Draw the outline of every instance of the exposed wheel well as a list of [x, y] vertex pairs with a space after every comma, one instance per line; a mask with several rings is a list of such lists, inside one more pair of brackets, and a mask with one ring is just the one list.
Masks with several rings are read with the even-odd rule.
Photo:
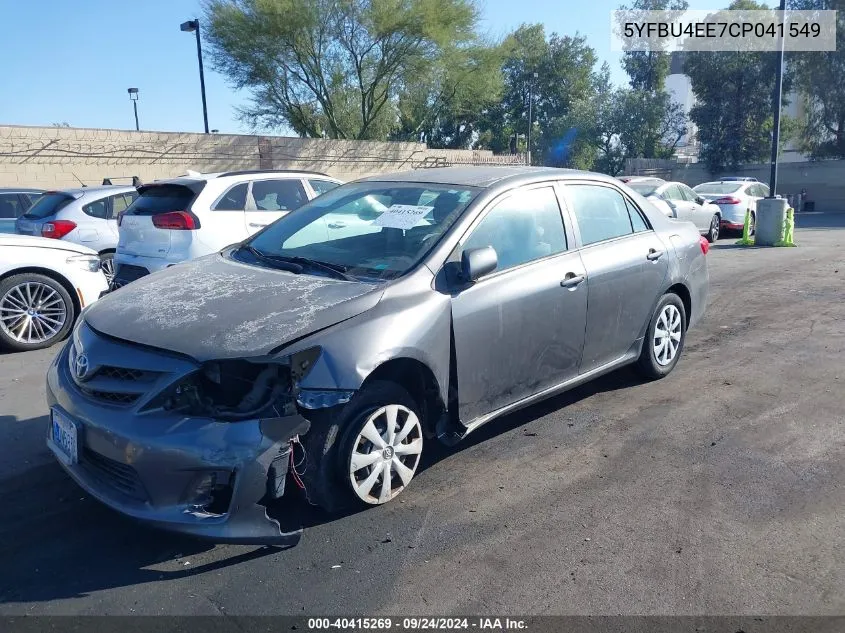
[[116, 249], [112, 248], [107, 248], [102, 250], [97, 254], [102, 255], [112, 253], [112, 254], [116, 253]]
[[681, 282], [670, 287], [666, 292], [678, 295], [682, 302], [685, 310], [687, 324], [688, 326], [689, 316], [691, 313], [691, 296], [687, 287]]
[[27, 273], [31, 273], [43, 275], [52, 279], [63, 286], [70, 296], [73, 303], [74, 313], [74, 319], [78, 316], [81, 311], [80, 299], [76, 290], [70, 282], [66, 278], [52, 270], [31, 266], [27, 267], [17, 268], [0, 275], [0, 281], [15, 275]]
[[364, 389], [369, 382], [377, 380], [391, 381], [400, 385], [407, 390], [419, 407], [424, 418], [423, 425], [426, 432], [434, 436], [437, 422], [445, 407], [442, 401], [438, 384], [433, 372], [423, 363], [417, 360], [409, 358], [397, 358], [385, 362], [377, 367], [367, 378], [361, 388]]

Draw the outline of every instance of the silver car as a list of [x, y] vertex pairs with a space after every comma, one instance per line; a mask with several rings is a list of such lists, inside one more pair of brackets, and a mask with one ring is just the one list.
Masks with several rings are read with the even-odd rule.
[[114, 275], [113, 259], [118, 242], [117, 216], [139, 195], [134, 186], [105, 185], [45, 192], [26, 213], [18, 218], [15, 224], [15, 233], [23, 235], [31, 235], [64, 240], [89, 247], [100, 254], [102, 269], [109, 281]]
[[645, 197], [668, 216], [695, 224], [701, 234], [706, 236], [710, 243], [717, 242], [722, 224], [722, 210], [715, 204], [683, 183], [660, 180], [643, 179], [628, 182], [629, 187]]
[[[138, 280], [88, 308], [47, 374], [48, 445], [72, 477], [94, 497], [122, 513], [163, 528], [224, 541], [266, 543], [285, 538], [269, 511], [291, 482], [312, 502], [332, 512], [353, 505], [379, 505], [394, 499], [411, 483], [428, 443], [454, 444], [490, 420], [632, 363], [650, 380], [665, 377], [679, 362], [687, 330], [702, 317], [708, 294], [707, 242], [690, 223], [669, 220], [643, 198], [614, 179], [594, 173], [542, 168], [435, 168], [380, 176], [343, 185], [321, 196], [239, 244]], [[323, 230], [327, 217], [356, 228], [337, 238]]]

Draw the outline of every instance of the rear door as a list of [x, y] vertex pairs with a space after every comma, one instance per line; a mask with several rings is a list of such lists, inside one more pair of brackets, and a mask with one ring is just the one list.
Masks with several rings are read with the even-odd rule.
[[617, 188], [605, 183], [566, 184], [563, 188], [568, 207], [572, 214], [581, 244], [580, 254], [586, 271], [588, 298], [585, 341], [579, 372], [583, 374], [619, 359], [629, 352], [643, 334], [658, 294], [662, 292], [668, 270], [667, 248], [635, 204]]
[[191, 233], [187, 231], [174, 231], [170, 229], [158, 228], [153, 224], [153, 216], [167, 212], [188, 210], [195, 196], [194, 190], [185, 185], [170, 183], [145, 185], [139, 189], [139, 196], [123, 214], [119, 228], [119, 241], [118, 250], [128, 255], [144, 257], [165, 258], [172, 248], [172, 233]]
[[700, 231], [708, 230], [713, 214], [708, 206], [706, 206], [706, 200], [704, 205], [698, 202], [698, 195], [689, 187], [682, 183], [675, 185], [680, 189], [681, 193], [687, 202], [691, 204], [693, 222]]
[[251, 183], [250, 194], [247, 204], [247, 208], [244, 214], [245, 228], [248, 235], [253, 235], [268, 225], [308, 202], [308, 196], [302, 180], [297, 178], [273, 179], [256, 180]]
[[[71, 219], [77, 223], [74, 241], [98, 251], [107, 248], [113, 248], [117, 236], [113, 234], [109, 222], [111, 211], [112, 196], [104, 196], [97, 198], [83, 199], [81, 207], [82, 213], [74, 211]], [[58, 219], [66, 219], [60, 214]]]
[[680, 187], [676, 184], [672, 184], [667, 187], [663, 195], [670, 203], [673, 207], [677, 219], [695, 223], [695, 211], [694, 204], [686, 199], [682, 192]]
[[229, 245], [240, 242], [247, 237], [245, 215], [249, 197], [249, 182], [241, 182], [231, 186], [210, 205], [210, 213], [204, 215], [208, 218], [199, 234], [200, 238], [210, 251], [217, 251]]

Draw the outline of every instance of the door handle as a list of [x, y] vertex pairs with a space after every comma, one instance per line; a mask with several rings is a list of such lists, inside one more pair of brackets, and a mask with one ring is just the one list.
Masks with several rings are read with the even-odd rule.
[[560, 282], [560, 286], [566, 288], [574, 289], [584, 281], [585, 281], [586, 277], [585, 275], [577, 275], [574, 273], [568, 273], [564, 279]]
[[328, 227], [334, 229], [346, 228], [346, 223], [341, 221], [336, 221], [328, 224]]
[[663, 256], [664, 252], [663, 250], [650, 249], [647, 258], [650, 261], [655, 261], [659, 259], [659, 258]]
[[250, 223], [249, 226], [255, 228], [262, 228], [267, 226], [267, 224], [257, 223]]

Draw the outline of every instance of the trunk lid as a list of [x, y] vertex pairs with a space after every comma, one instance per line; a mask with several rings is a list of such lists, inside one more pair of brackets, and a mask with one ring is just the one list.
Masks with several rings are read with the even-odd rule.
[[130, 255], [155, 258], [166, 258], [173, 245], [174, 239], [178, 243], [191, 239], [191, 231], [159, 228], [155, 225], [153, 218], [157, 215], [177, 211], [188, 211], [198, 192], [204, 185], [204, 181], [198, 181], [197, 185], [191, 186], [187, 184], [167, 183], [145, 185], [138, 188], [139, 196], [122, 214], [119, 219], [119, 237], [118, 250]]

